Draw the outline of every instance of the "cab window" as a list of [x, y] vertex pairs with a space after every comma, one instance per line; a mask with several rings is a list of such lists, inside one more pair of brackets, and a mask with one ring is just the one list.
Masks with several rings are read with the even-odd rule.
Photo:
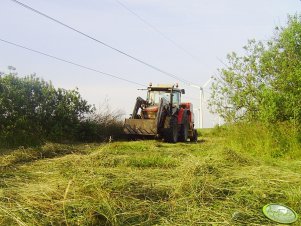
[[[147, 98], [149, 103], [153, 105], [155, 104], [159, 104], [161, 98], [165, 98], [168, 101], [170, 101], [170, 92], [162, 91], [150, 91], [148, 94], [148, 98]], [[180, 103], [180, 93], [178, 92], [173, 92], [173, 104], [179, 105]]]

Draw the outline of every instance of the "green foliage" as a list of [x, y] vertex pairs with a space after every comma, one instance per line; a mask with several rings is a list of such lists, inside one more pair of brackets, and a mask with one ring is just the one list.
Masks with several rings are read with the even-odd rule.
[[77, 125], [79, 125], [81, 120], [83, 119], [85, 115], [92, 112], [91, 106], [87, 104], [87, 101], [83, 100], [79, 94], [78, 90], [72, 90], [70, 91], [59, 88], [56, 93], [52, 107], [53, 107], [52, 113], [50, 117], [46, 122], [47, 123], [46, 128], [49, 127], [53, 129], [50, 130], [48, 135], [51, 140], [60, 141], [64, 141], [64, 139], [71, 140], [76, 136], [77, 129]]
[[244, 49], [246, 53], [242, 58], [235, 53], [232, 53], [227, 56], [230, 66], [219, 70], [220, 78], [216, 78], [212, 85], [212, 97], [210, 102], [211, 110], [214, 112], [218, 113], [227, 121], [236, 121], [245, 118], [253, 118], [257, 112], [257, 107], [260, 102], [262, 89], [266, 86], [263, 82], [264, 78], [260, 72], [258, 58], [262, 54], [264, 47], [262, 43], [257, 43], [252, 39]]
[[42, 92], [44, 88], [47, 89], [47, 84], [43, 81], [41, 81], [33, 76], [31, 76], [21, 79], [18, 78], [14, 75], [8, 75], [0, 78], [0, 137], [2, 145], [39, 144], [42, 140], [44, 132], [41, 122], [39, 112], [43, 112], [44, 106], [40, 105], [46, 101]]
[[266, 44], [252, 40], [244, 47], [245, 53], [243, 56], [238, 56], [235, 52], [228, 55], [228, 67], [219, 70], [219, 76], [212, 85], [212, 95], [210, 103], [211, 111], [220, 114], [227, 122], [244, 121], [260, 121], [272, 123], [278, 122], [291, 121], [301, 126], [301, 41], [301, 17], [296, 15], [289, 17], [286, 27], [277, 28], [273, 37]]
[[0, 78], [0, 147], [17, 146], [32, 146], [39, 145], [48, 140], [52, 141], [61, 142], [80, 140], [81, 141], [100, 141], [110, 136], [120, 134], [122, 126], [120, 122], [120, 114], [115, 114], [115, 112], [107, 112], [104, 114], [96, 114], [95, 109], [84, 100], [77, 89], [73, 90], [67, 90], [60, 88], [56, 89], [50, 82], [47, 82], [33, 75], [22, 78], [9, 74]]

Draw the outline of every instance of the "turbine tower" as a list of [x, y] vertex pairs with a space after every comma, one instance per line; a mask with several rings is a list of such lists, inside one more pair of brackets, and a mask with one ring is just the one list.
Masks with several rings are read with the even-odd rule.
[[190, 84], [191, 87], [198, 88], [200, 90], [199, 99], [200, 99], [199, 104], [199, 128], [203, 128], [203, 123], [204, 107], [204, 88], [206, 88], [211, 81], [213, 79], [211, 78], [205, 82], [202, 86], [194, 85], [195, 84]]

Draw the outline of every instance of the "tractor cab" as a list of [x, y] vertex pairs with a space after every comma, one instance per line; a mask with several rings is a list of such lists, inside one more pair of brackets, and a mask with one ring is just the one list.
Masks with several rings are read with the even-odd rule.
[[177, 91], [179, 90], [171, 89], [167, 89], [165, 90], [159, 89], [156, 87], [149, 89], [147, 95], [147, 100], [150, 105], [159, 105], [161, 98], [163, 98], [168, 101], [173, 103], [175, 105], [179, 106], [179, 105], [181, 102], [181, 92]]
[[147, 97], [146, 99], [147, 105], [142, 111], [143, 118], [147, 119], [156, 118], [156, 113], [158, 112], [158, 108], [163, 98], [165, 102], [169, 102], [171, 107], [175, 109], [179, 108], [179, 107], [181, 103], [181, 94], [186, 92], [185, 91], [184, 89], [180, 90], [177, 85], [162, 85], [152, 86], [152, 84], [150, 84], [148, 88]]

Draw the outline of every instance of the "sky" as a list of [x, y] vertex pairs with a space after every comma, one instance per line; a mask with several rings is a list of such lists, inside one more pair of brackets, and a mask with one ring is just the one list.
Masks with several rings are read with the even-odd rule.
[[[217, 75], [217, 69], [224, 66], [222, 62], [226, 62], [226, 55], [232, 51], [243, 54], [243, 47], [249, 39], [264, 40], [271, 38], [276, 26], [285, 26], [288, 16], [300, 12], [301, 6], [301, 0], [256, 0], [250, 1], [238, 0], [108, 0], [18, 0], [48, 15], [97, 39], [178, 77], [200, 86], [204, 84], [213, 76]], [[173, 84], [178, 82], [180, 87], [186, 90], [183, 101], [190, 101], [194, 104], [196, 118], [198, 118], [199, 96], [199, 90], [182, 83], [178, 80], [152, 69], [62, 26], [20, 6], [10, 0], [0, 0], [0, 38], [101, 71], [115, 75], [146, 86], [151, 82], [155, 84]], [[80, 68], [0, 42], [0, 72], [8, 73], [7, 66], [14, 66], [17, 70], [19, 77], [35, 73], [47, 81], [51, 81], [57, 87], [68, 89], [78, 88], [84, 99], [98, 107], [108, 100], [112, 110], [122, 110], [127, 117], [132, 111], [137, 95], [145, 98], [146, 92], [139, 90], [140, 86]], [[204, 121], [204, 127], [211, 127], [218, 123], [218, 117], [205, 110]], [[210, 83], [205, 89], [205, 99], [210, 96]], [[151, 27], [145, 24], [142, 20], [146, 21]]]

